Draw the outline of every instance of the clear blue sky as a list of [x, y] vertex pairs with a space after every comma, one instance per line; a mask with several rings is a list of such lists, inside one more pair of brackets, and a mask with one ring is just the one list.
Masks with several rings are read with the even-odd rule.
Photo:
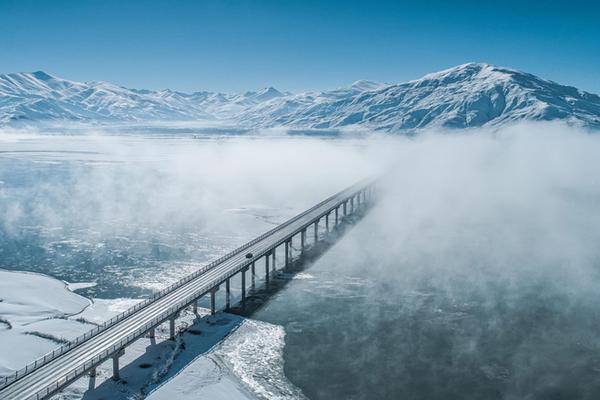
[[41, 70], [73, 80], [107, 80], [129, 87], [155, 89], [242, 91], [271, 85], [284, 90], [296, 91], [335, 88], [362, 79], [390, 82], [402, 82], [438, 70], [471, 61], [486, 62], [519, 69], [600, 94], [600, 2], [564, 1], [503, 1], [499, 2], [475, 1], [302, 1], [91, 1], [0, 0], [0, 73]]

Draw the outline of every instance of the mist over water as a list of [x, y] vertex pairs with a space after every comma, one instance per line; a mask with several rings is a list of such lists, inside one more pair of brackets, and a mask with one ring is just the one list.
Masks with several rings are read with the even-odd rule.
[[470, 399], [593, 399], [600, 395], [600, 246], [600, 136], [553, 124], [518, 125], [498, 131], [433, 132], [414, 137], [379, 137], [361, 140], [272, 137], [212, 139], [100, 136], [5, 138], [0, 143], [0, 268], [42, 271], [66, 280], [97, 280], [99, 285], [86, 294], [104, 297], [140, 296], [166, 284], [363, 177], [383, 171], [377, 203], [370, 213], [300, 277], [292, 281], [253, 317], [284, 326], [285, 333], [285, 375], [311, 399], [465, 398]]
[[5, 134], [0, 143], [0, 252], [2, 268], [43, 272], [68, 281], [97, 281], [97, 286], [84, 290], [83, 294], [104, 297], [139, 297], [164, 286], [258, 235], [368, 173], [373, 168], [361, 154], [361, 144], [302, 139], [221, 138], [194, 139], [190, 136], [110, 136], [94, 133], [74, 136]]
[[382, 182], [380, 200], [372, 212], [308, 271], [312, 279], [297, 279], [256, 317], [284, 326], [287, 332], [285, 353], [287, 377], [313, 399], [463, 398], [468, 399], [592, 399], [600, 397], [600, 311], [600, 247], [600, 181], [598, 176], [600, 137], [547, 127], [542, 131], [530, 127], [504, 131], [496, 135], [425, 136], [394, 148], [396, 164]]

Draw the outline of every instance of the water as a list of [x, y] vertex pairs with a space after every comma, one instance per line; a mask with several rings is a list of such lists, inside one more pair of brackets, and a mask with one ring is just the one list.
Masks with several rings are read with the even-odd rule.
[[[68, 153], [69, 158], [63, 158], [61, 152], [27, 153], [25, 158], [0, 157], [0, 190], [4, 197], [1, 209], [7, 217], [0, 231], [0, 255], [2, 268], [40, 272], [71, 282], [96, 282], [96, 286], [79, 291], [82, 295], [105, 298], [128, 297], [142, 297], [191, 272], [269, 226], [258, 218], [253, 225], [244, 220], [245, 215], [252, 215], [253, 209], [246, 212], [219, 210], [219, 217], [239, 226], [238, 231], [205, 228], [208, 219], [197, 220], [190, 218], [190, 224], [169, 224], [161, 220], [152, 221], [154, 205], [143, 204], [143, 188], [130, 191], [127, 187], [132, 169], [139, 169], [139, 173], [154, 174], [147, 185], [161, 185], [169, 176], [160, 176], [161, 162], [156, 162], [151, 166], [117, 160], [111, 154], [95, 155], [109, 162], [101, 164], [91, 163], [88, 154], [74, 151]], [[94, 180], [99, 177], [106, 181], [97, 186], [98, 192], [94, 191]], [[133, 213], [126, 215], [133, 209], [142, 210], [145, 206], [147, 215]], [[287, 210], [275, 214], [275, 220], [286, 214]], [[105, 195], [108, 205], [100, 203]], [[84, 159], [72, 159], [73, 154]], [[181, 206], [175, 203], [173, 210]], [[162, 197], [155, 201], [165, 201]]]
[[[500, 146], [481, 152], [482, 143], [461, 142], [458, 153], [430, 143], [398, 153], [408, 160], [393, 185], [402, 193], [384, 193], [381, 204], [319, 259], [272, 294], [251, 317], [274, 324], [257, 347], [248, 351], [242, 334], [220, 353], [237, 369], [255, 366], [245, 383], [286, 398], [306, 396], [312, 399], [597, 399], [600, 395], [600, 264], [598, 220], [599, 188], [589, 179], [573, 179], [589, 169], [588, 163], [579, 170], [574, 159], [567, 163], [573, 170], [558, 180], [543, 163], [537, 168], [508, 168], [526, 161], [502, 156], [490, 162], [470, 162], [466, 154], [498, 155]], [[98, 284], [81, 292], [92, 297], [143, 297], [353, 182], [370, 161], [354, 150], [360, 146], [345, 141], [239, 138], [196, 140], [186, 136], [168, 138], [144, 135], [123, 137], [39, 137], [0, 142], [0, 268], [43, 272], [68, 281], [94, 281]], [[281, 388], [283, 382], [280, 361], [286, 378], [297, 387]], [[256, 382], [273, 375], [273, 388]], [[418, 163], [434, 159], [438, 164], [434, 170]], [[249, 335], [263, 337], [262, 330], [250, 330]], [[260, 350], [270, 343], [277, 343], [277, 349]], [[283, 362], [278, 356], [283, 345]]]
[[[353, 175], [329, 168], [333, 173], [330, 179], [293, 195], [297, 185], [314, 179], [301, 160], [283, 165], [296, 146], [323, 148], [329, 146], [318, 141], [290, 140], [209, 136], [201, 140], [189, 135], [153, 135], [98, 136], [94, 135], [5, 135], [0, 141], [0, 268], [41, 272], [68, 281], [94, 281], [96, 285], [80, 291], [83, 295], [103, 298], [142, 297], [169, 284], [278, 224], [353, 181]], [[324, 168], [318, 162], [313, 168]]]
[[[600, 314], [597, 305], [600, 300], [600, 289], [577, 294], [573, 290], [584, 290], [543, 276], [532, 277], [527, 271], [507, 279], [503, 275], [487, 271], [475, 280], [467, 271], [441, 270], [433, 280], [428, 269], [416, 273], [408, 271], [416, 266], [400, 262], [374, 266], [367, 261], [370, 257], [351, 257], [359, 243], [366, 245], [372, 242], [374, 225], [365, 220], [344, 238], [316, 263], [290, 283], [258, 312], [253, 317], [285, 327], [286, 335], [284, 354], [286, 376], [311, 399], [385, 399], [408, 398], [439, 399], [457, 398], [468, 399], [592, 399], [600, 397]], [[597, 274], [592, 282], [600, 287]]]

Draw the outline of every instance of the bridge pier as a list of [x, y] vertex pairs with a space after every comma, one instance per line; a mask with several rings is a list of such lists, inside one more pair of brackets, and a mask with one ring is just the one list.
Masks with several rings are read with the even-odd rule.
[[270, 255], [268, 252], [265, 256], [265, 282], [267, 286], [269, 283], [269, 259]]
[[301, 232], [300, 234], [301, 238], [301, 251], [303, 254], [305, 250], [306, 234], [306, 228], [304, 228]]
[[175, 340], [175, 333], [176, 335], [175, 328], [175, 323], [176, 315], [173, 315], [173, 316], [169, 318], [169, 340]]
[[289, 265], [289, 257], [290, 245], [289, 241], [286, 241], [284, 246], [285, 252], [284, 263], [285, 261], [284, 268], [286, 268], [287, 269]]
[[112, 356], [113, 366], [113, 374], [112, 379], [116, 381], [120, 380], [119, 367], [119, 359], [123, 354], [124, 356], [124, 349], [121, 349], [116, 353]]
[[276, 270], [276, 246], [272, 251], [272, 271], [275, 272]]
[[155, 338], [155, 328], [151, 328], [148, 332], [148, 338], [153, 339]]
[[218, 286], [210, 290], [211, 311], [211, 315], [215, 315], [216, 313], [216, 293], [218, 290]]
[[230, 289], [230, 278], [227, 278], [225, 282], [226, 296], [226, 303], [225, 307], [227, 311], [230, 307], [230, 300], [231, 296]]
[[97, 376], [97, 372], [96, 367], [92, 367], [94, 368], [91, 368], [89, 372], [89, 376], [92, 378], [95, 378]]
[[335, 211], [335, 226], [339, 225], [338, 224], [338, 214], [339, 206], [336, 206]]
[[251, 265], [251, 289], [254, 290], [255, 288], [255, 261], [253, 261]]
[[343, 203], [343, 216], [346, 216], [347, 214], [347, 201], [346, 199]]
[[245, 267], [241, 272], [241, 280], [242, 300], [242, 306], [245, 306], [246, 296], [246, 273], [248, 269], [248, 267]]
[[319, 219], [317, 219], [314, 223], [314, 243], [317, 243], [318, 241], [318, 227]]
[[328, 233], [329, 231], [329, 212], [328, 212], [325, 217], [326, 232]]
[[350, 213], [354, 213], [354, 197], [353, 195], [350, 199]]

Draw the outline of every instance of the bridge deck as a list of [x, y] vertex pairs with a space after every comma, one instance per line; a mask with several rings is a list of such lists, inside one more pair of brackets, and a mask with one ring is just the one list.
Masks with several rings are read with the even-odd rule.
[[[151, 329], [165, 321], [184, 308], [217, 287], [227, 279], [246, 268], [253, 262], [264, 256], [268, 256], [272, 250], [302, 231], [352, 198], [366, 191], [371, 184], [362, 182], [340, 192], [234, 251], [207, 268], [194, 274], [168, 290], [139, 309], [133, 310], [130, 315], [97, 332], [58, 356], [26, 372], [13, 381], [5, 383], [5, 387], [0, 392], [0, 399], [34, 399], [43, 398], [55, 393], [113, 355], [117, 354], [129, 344], [145, 334]], [[246, 253], [251, 253], [255, 256], [251, 259], [246, 258]]]

